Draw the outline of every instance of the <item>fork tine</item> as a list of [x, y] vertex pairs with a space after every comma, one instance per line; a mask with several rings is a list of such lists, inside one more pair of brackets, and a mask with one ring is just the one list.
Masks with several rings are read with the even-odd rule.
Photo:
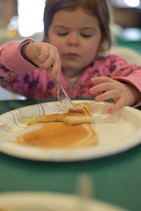
[[65, 98], [62, 102], [66, 104], [69, 108], [74, 109], [76, 108], [70, 103], [71, 102], [66, 99]]
[[62, 106], [63, 104], [65, 108], [66, 106], [68, 110], [69, 109], [80, 112], [81, 110], [75, 106], [75, 105], [71, 103], [71, 101], [66, 98], [65, 98], [61, 100]]
[[72, 104], [66, 99], [65, 98], [61, 100], [61, 103], [65, 106], [70, 107], [68, 108], [73, 108]]
[[61, 104], [65, 104], [63, 105], [68, 107], [69, 110], [69, 108], [75, 111], [81, 112], [80, 111], [80, 109], [76, 107], [76, 106], [71, 103], [72, 102], [67, 99], [65, 99], [61, 101], [63, 103]]
[[64, 89], [60, 80], [59, 79], [55, 79], [56, 82], [58, 86], [58, 98], [60, 102], [65, 106], [63, 107], [67, 107], [68, 110], [69, 108], [75, 111], [79, 111], [80, 113], [80, 109], [75, 106], [69, 97]]
[[59, 98], [67, 104], [72, 107], [75, 108], [75, 106], [70, 99], [65, 91], [66, 90], [60, 90], [59, 94]]

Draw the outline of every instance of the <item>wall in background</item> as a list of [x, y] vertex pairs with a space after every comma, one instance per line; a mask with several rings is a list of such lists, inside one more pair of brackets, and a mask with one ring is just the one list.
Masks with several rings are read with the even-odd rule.
[[12, 16], [17, 15], [17, 0], [0, 0], [0, 27], [6, 27], [10, 20]]

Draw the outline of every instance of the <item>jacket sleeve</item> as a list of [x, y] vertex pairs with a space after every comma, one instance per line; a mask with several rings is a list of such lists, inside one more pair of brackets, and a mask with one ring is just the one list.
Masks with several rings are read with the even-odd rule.
[[[24, 39], [26, 40], [18, 41], [13, 41], [1, 46], [0, 49], [0, 85], [8, 90], [27, 97], [28, 98], [52, 98], [50, 97], [56, 98], [56, 91], [57, 87], [51, 81], [49, 84], [49, 79], [46, 70], [38, 68], [29, 62], [24, 59], [21, 54], [21, 46], [32, 39]], [[50, 94], [50, 92], [52, 92], [52, 88], [54, 95]], [[49, 91], [47, 91], [47, 86], [49, 86]]]
[[31, 40], [29, 39], [24, 39], [26, 40], [18, 41], [13, 41], [8, 43], [1, 46], [0, 47], [0, 84], [1, 86], [12, 80], [17, 76], [21, 74], [25, 74], [30, 71], [37, 69], [37, 67], [36, 67], [24, 59], [21, 54], [21, 46], [26, 42]]

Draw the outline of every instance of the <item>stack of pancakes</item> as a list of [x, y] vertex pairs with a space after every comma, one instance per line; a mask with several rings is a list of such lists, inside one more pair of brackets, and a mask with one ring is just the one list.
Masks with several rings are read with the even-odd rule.
[[21, 144], [32, 146], [44, 147], [49, 148], [70, 148], [83, 147], [87, 146], [94, 145], [97, 143], [97, 135], [92, 125], [91, 126], [92, 118], [92, 108], [90, 103], [84, 102], [85, 103], [80, 103], [75, 105], [79, 108], [79, 111], [75, 112], [69, 109], [67, 113], [59, 114], [51, 114], [39, 116], [37, 116], [33, 118], [28, 121], [28, 125], [31, 127], [36, 124], [39, 124], [43, 126], [41, 128], [25, 134], [18, 136], [16, 141]]

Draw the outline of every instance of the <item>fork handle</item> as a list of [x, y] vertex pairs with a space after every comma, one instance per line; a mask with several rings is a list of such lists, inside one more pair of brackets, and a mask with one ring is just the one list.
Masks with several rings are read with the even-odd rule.
[[59, 88], [63, 88], [63, 86], [60, 80], [56, 78], [54, 78], [54, 80], [57, 84]]

